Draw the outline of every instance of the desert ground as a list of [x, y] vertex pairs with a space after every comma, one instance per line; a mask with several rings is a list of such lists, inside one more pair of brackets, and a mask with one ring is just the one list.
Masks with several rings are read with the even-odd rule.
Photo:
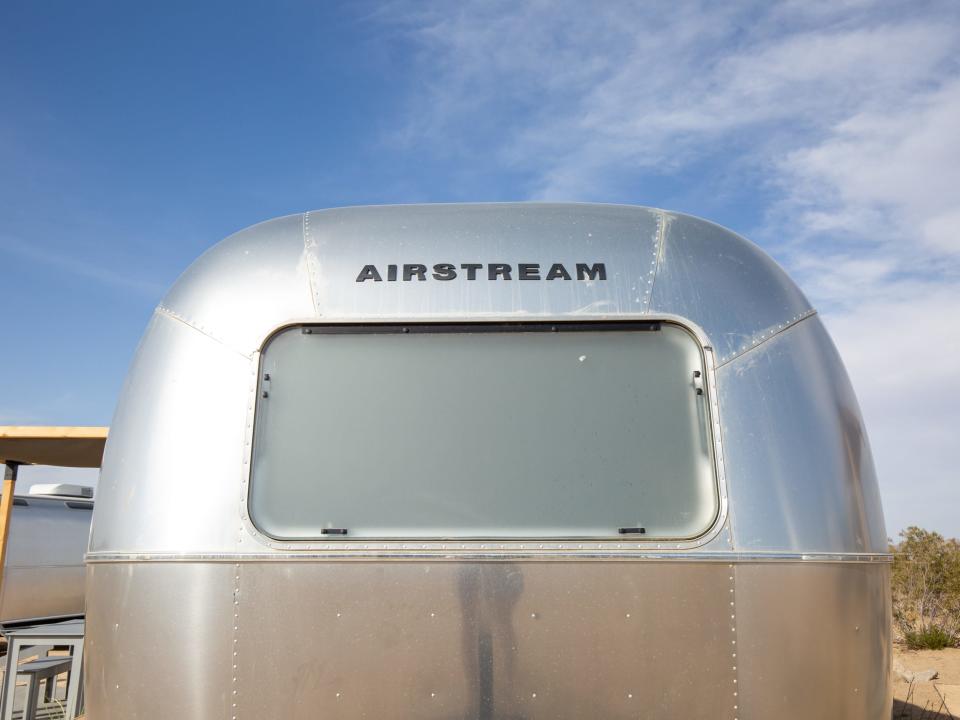
[[960, 648], [950, 648], [938, 651], [912, 651], [895, 644], [893, 653], [894, 667], [899, 662], [907, 671], [920, 672], [933, 669], [937, 671], [938, 677], [931, 681], [916, 681], [909, 683], [895, 671], [893, 675], [894, 698], [893, 719], [898, 720], [946, 720], [956, 718], [960, 720]]

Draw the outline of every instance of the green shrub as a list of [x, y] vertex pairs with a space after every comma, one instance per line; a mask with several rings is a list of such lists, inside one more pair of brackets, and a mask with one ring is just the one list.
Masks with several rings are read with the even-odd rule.
[[893, 604], [893, 618], [898, 631], [910, 648], [940, 649], [956, 644], [960, 630], [960, 542], [944, 539], [942, 535], [915, 527], [911, 527], [901, 533], [902, 542], [892, 548], [895, 554], [892, 576]]
[[956, 637], [941, 627], [930, 627], [924, 630], [914, 631], [910, 630], [903, 632], [904, 640], [908, 648], [916, 650], [926, 649], [933, 650], [939, 650], [953, 646], [956, 642]]

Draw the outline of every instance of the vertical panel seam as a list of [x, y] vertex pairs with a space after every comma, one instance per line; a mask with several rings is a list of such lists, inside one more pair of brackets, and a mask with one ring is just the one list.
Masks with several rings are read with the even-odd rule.
[[[238, 524], [237, 549], [241, 550], [244, 539], [245, 523], [247, 516], [247, 501], [249, 477], [252, 470], [252, 427], [255, 415], [256, 399], [259, 382], [259, 362], [256, 358], [251, 364], [251, 386], [248, 391], [248, 404], [244, 434], [242, 468], [238, 514]], [[233, 607], [233, 625], [231, 652], [231, 673], [230, 716], [231, 720], [238, 720], [239, 713], [239, 694], [238, 669], [239, 661], [240, 587], [241, 562], [234, 562]]]
[[646, 314], [650, 312], [653, 290], [662, 258], [667, 221], [665, 212], [656, 208], [657, 218], [657, 225], [654, 240], [654, 254], [647, 280], [647, 285], [642, 313]]
[[232, 670], [231, 693], [231, 710], [230, 715], [233, 720], [237, 720], [239, 715], [238, 674], [239, 625], [240, 589], [240, 563], [234, 563], [235, 573], [233, 595], [233, 606], [234, 610], [233, 619], [232, 650], [231, 663]]
[[302, 226], [303, 246], [306, 259], [308, 282], [308, 287], [315, 316], [319, 316], [319, 300], [317, 294], [317, 284], [315, 281], [315, 273], [319, 272], [316, 259], [314, 257], [314, 252], [315, 244], [311, 235], [310, 220], [310, 211], [303, 213]]
[[737, 630], [736, 595], [736, 570], [734, 564], [728, 565], [730, 586], [729, 590], [731, 645], [731, 655], [730, 660], [733, 674], [732, 703], [732, 720], [739, 720], [740, 713], [739, 678], [737, 651], [737, 641], [738, 637]]

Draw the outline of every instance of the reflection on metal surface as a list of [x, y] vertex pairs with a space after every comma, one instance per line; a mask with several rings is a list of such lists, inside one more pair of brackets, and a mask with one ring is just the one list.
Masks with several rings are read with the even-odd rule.
[[87, 603], [84, 684], [87, 717], [93, 720], [165, 718], [205, 720], [230, 717], [237, 712], [231, 701], [234, 566], [227, 565], [177, 565], [178, 571], [172, 574], [161, 564], [137, 566], [90, 566], [87, 571]]
[[238, 485], [243, 466], [242, 435], [248, 388], [253, 379], [251, 361], [191, 328], [163, 314], [156, 314], [138, 348], [112, 423], [100, 477], [90, 544], [90, 550], [126, 549], [163, 550], [194, 548], [223, 551], [236, 549], [240, 521], [237, 508]]
[[[836, 351], [802, 293], [770, 258], [742, 238], [704, 221], [651, 209], [616, 206], [505, 204], [352, 208], [284, 218], [244, 230], [209, 251], [183, 275], [152, 319], [128, 375], [106, 449], [88, 557], [88, 702], [91, 719], [167, 717], [252, 719], [268, 717], [747, 718], [878, 720], [889, 715], [889, 556], [870, 452], [855, 399]], [[720, 517], [708, 534], [693, 541], [551, 539], [271, 541], [252, 527], [247, 500], [260, 351], [270, 334], [290, 324], [518, 320], [565, 321], [666, 320], [692, 328], [704, 349], [703, 389], [709, 402], [720, 496]], [[416, 267], [453, 263], [511, 265], [519, 274], [508, 281], [500, 270], [490, 280], [420, 278]], [[520, 264], [604, 263], [594, 277], [520, 282]], [[368, 264], [383, 270], [381, 281], [356, 281]]]
[[892, 689], [889, 679], [891, 652], [889, 566], [803, 566], [789, 565], [759, 566], [746, 564], [735, 566], [737, 622], [738, 670], [741, 718], [865, 718], [885, 720], [891, 715]]
[[650, 312], [670, 312], [694, 320], [709, 336], [717, 353], [719, 365], [761, 336], [771, 334], [811, 310], [809, 302], [781, 268], [757, 246], [721, 227], [702, 219], [667, 212], [661, 261], [654, 288]]
[[[308, 213], [306, 220], [306, 246], [310, 257], [317, 310], [325, 319], [345, 319], [473, 317], [485, 316], [522, 318], [555, 315], [643, 313], [646, 309], [657, 255], [659, 212], [648, 209], [619, 206], [541, 204], [403, 206], [335, 209]], [[435, 263], [538, 263], [546, 267], [559, 262], [572, 269], [579, 263], [605, 262], [607, 281], [471, 282], [463, 278], [448, 282], [400, 283], [356, 283], [356, 277], [364, 264]]]
[[[599, 565], [513, 566], [509, 564], [436, 565], [387, 563], [374, 567], [345, 565], [334, 571], [326, 565], [242, 565], [240, 579], [241, 612], [238, 635], [238, 714], [242, 717], [543, 717], [633, 717], [642, 712], [692, 718], [715, 718], [719, 703], [732, 707], [725, 699], [733, 678], [726, 638], [717, 638], [714, 628], [726, 616], [727, 567], [647, 566], [612, 577]], [[162, 566], [167, 584], [176, 583], [178, 566]], [[110, 566], [118, 577], [126, 574], [122, 566]]]
[[[881, 718], [890, 709], [885, 671], [889, 668], [888, 567], [805, 564], [635, 564], [610, 566], [592, 563], [390, 563], [332, 566], [323, 563], [102, 565], [91, 567], [90, 664], [93, 680], [87, 685], [90, 717], [150, 718], [158, 707], [176, 717], [318, 717], [500, 717]], [[162, 684], [136, 674], [139, 664], [166, 668]], [[233, 599], [242, 601], [235, 619]]]
[[874, 468], [857, 402], [836, 350], [818, 318], [811, 317], [718, 370], [718, 378], [730, 498], [734, 511], [734, 543], [737, 550], [772, 550], [826, 552], [886, 552], [887, 543]]
[[69, 501], [71, 506], [61, 499], [53, 499], [35, 496], [15, 497], [0, 603], [0, 622], [11, 624], [46, 617], [61, 617], [81, 615], [84, 611], [84, 549], [91, 518], [90, 501]]
[[314, 308], [310, 294], [302, 231], [303, 219], [299, 214], [261, 223], [232, 235], [197, 259], [183, 274], [162, 302], [161, 310], [246, 355], [252, 354], [275, 325], [276, 317], [301, 318], [314, 316]]

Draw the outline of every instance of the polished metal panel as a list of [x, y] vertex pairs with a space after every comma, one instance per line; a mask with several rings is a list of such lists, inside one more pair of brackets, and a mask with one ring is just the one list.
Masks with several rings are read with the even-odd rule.
[[[176, 564], [145, 563], [134, 565], [92, 565], [88, 567], [86, 632], [84, 673], [86, 716], [89, 720], [144, 719], [209, 720], [237, 716], [232, 695], [235, 565], [225, 564]], [[283, 717], [269, 713], [262, 718]]]
[[95, 563], [89, 567], [88, 662], [87, 701], [90, 718], [216, 717], [257, 718], [370, 717], [693, 718], [886, 720], [890, 711], [889, 568], [887, 564], [794, 562], [785, 563], [411, 562], [338, 563], [277, 561], [264, 563]]
[[13, 508], [0, 605], [0, 622], [9, 623], [49, 617], [78, 615], [84, 612], [84, 555], [90, 527], [91, 513], [88, 502], [70, 502], [72, 507], [62, 500], [30, 496], [17, 499]]
[[12, 511], [6, 562], [8, 567], [39, 566], [83, 566], [84, 553], [91, 520], [91, 501], [52, 499], [34, 496], [16, 497]]
[[[750, 337], [748, 348], [762, 348], [775, 328], [788, 327], [810, 311], [794, 285], [770, 259], [741, 238], [703, 221], [653, 210], [620, 206], [506, 204], [359, 208], [325, 211], [265, 223], [237, 234], [208, 252], [180, 279], [151, 322], [124, 388], [103, 465], [104, 510], [96, 515], [92, 551], [243, 551], [251, 546], [272, 546], [245, 518], [247, 482], [258, 345], [274, 330], [289, 323], [311, 321], [371, 321], [394, 319], [554, 317], [560, 319], [679, 317], [695, 328], [709, 326], [704, 342], [728, 349]], [[355, 282], [360, 268], [370, 263], [491, 261], [605, 262], [608, 280]], [[883, 534], [872, 487], [865, 487], [862, 523], [871, 526], [869, 541], [820, 541], [809, 548], [851, 552], [880, 548], [875, 539]], [[782, 550], [783, 530], [768, 513], [770, 537], [740, 534], [747, 548]], [[190, 493], [190, 502], [181, 505], [175, 487]], [[725, 403], [743, 403], [721, 387]], [[644, 298], [644, 287], [653, 288], [653, 297]], [[717, 456], [723, 484], [724, 459]], [[811, 516], [811, 528], [823, 521]]]
[[775, 550], [835, 552], [886, 552], [887, 541], [872, 457], [857, 402], [837, 352], [818, 318], [810, 317], [717, 370], [727, 476], [733, 522], [734, 547], [738, 550]]
[[[82, 563], [65, 566], [50, 566], [36, 565], [14, 566], [7, 565], [4, 574], [4, 585], [0, 602], [0, 622], [5, 624], [24, 623], [35, 620], [82, 615], [84, 611], [84, 567]], [[83, 547], [82, 539], [79, 546]]]
[[234, 234], [208, 250], [185, 271], [161, 303], [161, 307], [193, 326], [245, 354], [251, 354], [282, 319], [314, 317], [315, 313], [310, 291], [303, 237], [303, 215], [294, 215], [264, 222]]
[[[305, 226], [317, 309], [321, 316], [333, 319], [435, 318], [493, 316], [507, 317], [644, 313], [656, 263], [660, 216], [655, 210], [623, 206], [546, 204], [452, 205], [391, 206], [337, 209], [307, 213]], [[446, 262], [459, 266], [464, 263], [487, 263], [508, 263], [516, 271], [518, 263], [539, 263], [545, 272], [555, 262], [572, 269], [579, 263], [605, 262], [608, 280], [488, 281], [485, 274], [473, 282], [460, 277], [453, 281], [355, 282], [366, 263], [385, 268], [387, 264], [422, 263], [428, 266]]]
[[254, 362], [169, 315], [155, 313], [134, 358], [111, 428], [98, 487], [90, 549], [174, 551], [192, 549], [217, 550], [237, 549], [240, 526], [240, 485], [244, 464], [244, 435], [247, 407], [255, 374]]
[[735, 565], [739, 718], [829, 718], [833, 720], [888, 720], [892, 705], [889, 565], [839, 564]]
[[214, 717], [259, 718], [373, 717], [562, 718], [733, 718], [734, 673], [727, 625], [730, 569], [724, 564], [482, 563], [382, 562], [373, 564], [253, 563], [238, 566], [171, 563], [95, 564], [89, 570], [90, 599], [87, 700], [90, 718]]
[[800, 290], [779, 266], [757, 246], [732, 232], [702, 219], [680, 214], [665, 213], [662, 254], [653, 289], [650, 312], [662, 312], [692, 319], [707, 333], [718, 355], [718, 364], [751, 345], [754, 339], [770, 335], [812, 309]]
[[[845, 718], [875, 720], [889, 712], [889, 577], [883, 521], [869, 449], [853, 393], [836, 351], [802, 294], [771, 259], [743, 239], [706, 222], [657, 210], [617, 206], [504, 204], [341, 209], [279, 219], [239, 233], [207, 253], [179, 281], [152, 318], [125, 385], [106, 447], [90, 546], [88, 582], [89, 717], [457, 717]], [[295, 323], [523, 320], [667, 320], [691, 328], [704, 347], [704, 390], [711, 409], [721, 512], [711, 532], [693, 541], [529, 539], [525, 541], [276, 541], [259, 533], [249, 520], [247, 499], [260, 350], [270, 335]], [[608, 279], [356, 281], [364, 265], [554, 263], [605, 263]], [[790, 683], [807, 681], [806, 698]]]

